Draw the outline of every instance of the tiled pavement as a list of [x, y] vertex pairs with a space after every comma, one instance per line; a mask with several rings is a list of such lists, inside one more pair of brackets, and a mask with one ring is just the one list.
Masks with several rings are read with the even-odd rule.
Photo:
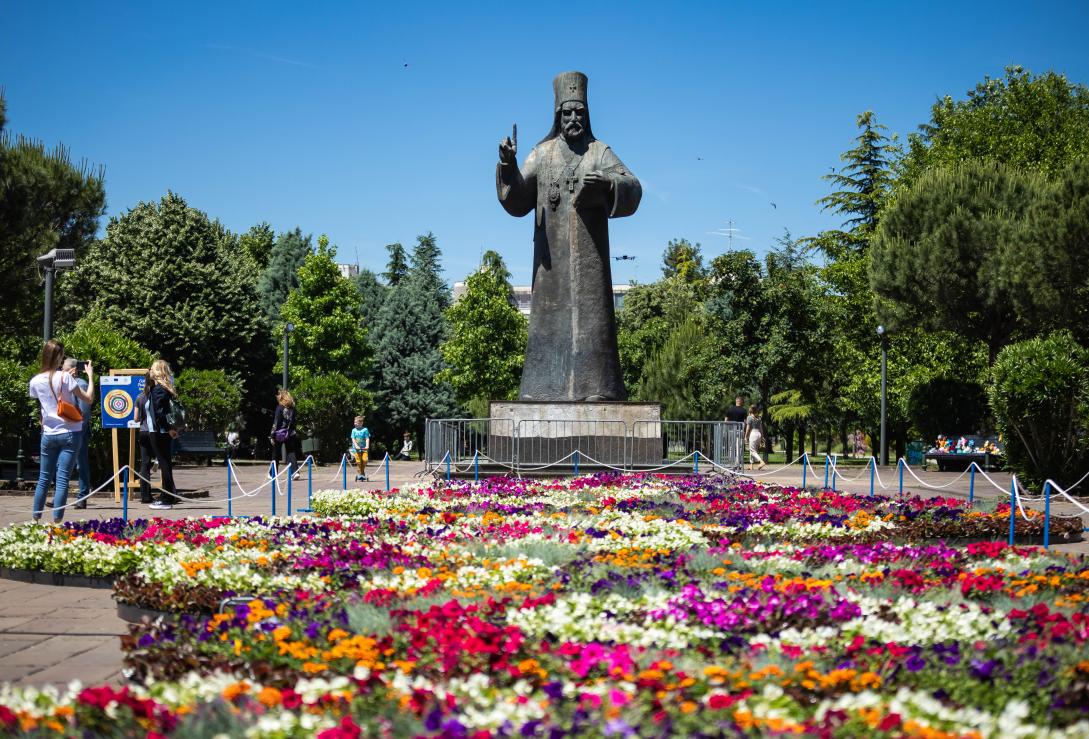
[[[122, 663], [118, 637], [126, 632], [126, 623], [117, 617], [110, 590], [29, 584], [0, 579], [0, 682], [39, 685], [50, 684], [63, 685], [76, 678], [85, 683], [107, 681], [120, 682]], [[157, 514], [173, 518], [189, 515], [226, 515], [226, 473], [223, 467], [182, 466], [174, 472], [181, 490], [207, 491], [208, 496]], [[112, 494], [99, 493], [85, 511], [70, 510], [67, 519], [109, 518], [121, 515], [121, 505], [114, 502]], [[0, 496], [0, 526], [28, 520], [31, 504], [30, 496]], [[918, 473], [929, 485], [950, 485], [939, 494], [967, 498], [968, 478], [951, 473]], [[235, 501], [233, 512], [240, 515], [268, 515], [271, 505], [267, 486], [259, 495]], [[423, 466], [415, 461], [390, 464], [391, 487], [398, 487], [416, 480]], [[243, 487], [249, 492], [266, 481], [265, 465], [243, 465], [239, 473]], [[314, 489], [340, 488], [341, 482], [334, 466], [314, 467]], [[869, 475], [860, 468], [842, 469], [846, 478], [860, 477], [839, 487], [854, 492], [869, 492]], [[800, 468], [795, 467], [762, 477], [767, 481], [796, 485], [801, 483]], [[381, 490], [385, 483], [384, 471], [371, 465], [371, 482], [355, 483], [349, 473], [348, 486]], [[977, 497], [994, 498], [1004, 494], [977, 476], [975, 490]], [[891, 491], [897, 490], [896, 468], [882, 468], [879, 474]], [[293, 487], [295, 509], [305, 504], [307, 487], [304, 480]], [[146, 517], [153, 513], [134, 499], [129, 509], [131, 517]], [[936, 495], [909, 478], [905, 480], [905, 491]], [[1089, 553], [1089, 542], [1061, 546], [1065, 550]], [[1008, 489], [1009, 476], [999, 473], [993, 476], [996, 484]], [[1059, 514], [1074, 512], [1068, 504], [1053, 504], [1053, 511]], [[286, 497], [282, 490], [277, 503], [280, 515], [286, 511]], [[812, 486], [815, 476], [809, 473], [807, 481]]]

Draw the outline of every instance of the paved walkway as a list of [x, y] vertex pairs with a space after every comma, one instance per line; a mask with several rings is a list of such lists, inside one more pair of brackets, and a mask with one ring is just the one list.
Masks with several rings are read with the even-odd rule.
[[[0, 682], [37, 685], [64, 684], [73, 679], [89, 682], [122, 681], [120, 651], [116, 637], [126, 633], [126, 624], [117, 617], [110, 590], [27, 584], [0, 579]], [[131, 517], [176, 517], [226, 514], [227, 477], [224, 467], [181, 466], [174, 471], [180, 490], [207, 494], [167, 511], [152, 512], [134, 496], [128, 511]], [[928, 485], [949, 485], [942, 491], [930, 491], [905, 474], [905, 492], [968, 498], [969, 478], [955, 473], [917, 472]], [[95, 496], [86, 511], [68, 510], [67, 520], [120, 517], [122, 506], [104, 491]], [[0, 527], [30, 519], [30, 496], [0, 495]], [[975, 482], [975, 497], [985, 499], [1008, 498], [1010, 477], [1002, 472], [990, 475], [1001, 491], [977, 474]], [[233, 513], [244, 515], [269, 515], [272, 505], [267, 486], [259, 495], [234, 501]], [[390, 464], [390, 487], [399, 487], [416, 481], [424, 466], [418, 462], [395, 462]], [[266, 465], [241, 465], [233, 494], [239, 495], [238, 482], [249, 492], [267, 481]], [[861, 493], [869, 492], [869, 472], [861, 468], [840, 468], [845, 477], [857, 479], [839, 484], [838, 488]], [[773, 468], [757, 475], [765, 481], [789, 485], [801, 485], [801, 468], [796, 466], [775, 473]], [[314, 467], [313, 490], [342, 487], [335, 466]], [[350, 470], [347, 486], [368, 489], [385, 489], [385, 471], [372, 465], [370, 482], [355, 483]], [[899, 490], [896, 467], [881, 468], [878, 473], [891, 493]], [[293, 509], [306, 505], [306, 477], [293, 486]], [[1057, 547], [1062, 550], [1089, 553], [1089, 541]], [[1053, 513], [1072, 514], [1075, 509], [1068, 504], [1053, 503]], [[807, 474], [807, 484], [823, 483], [823, 469], [818, 467], [816, 476]], [[286, 513], [286, 494], [277, 497], [278, 514]]]

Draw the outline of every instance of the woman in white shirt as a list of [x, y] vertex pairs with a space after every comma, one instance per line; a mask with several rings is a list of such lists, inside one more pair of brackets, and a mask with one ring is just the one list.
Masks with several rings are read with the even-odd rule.
[[42, 428], [39, 477], [33, 500], [33, 521], [40, 521], [50, 481], [56, 479], [53, 520], [59, 523], [63, 518], [67, 498], [69, 478], [78, 450], [78, 434], [82, 430], [83, 420], [75, 417], [65, 406], [71, 406], [78, 415], [77, 398], [92, 404], [94, 383], [92, 363], [88, 361], [85, 368], [88, 384], [88, 390], [81, 389], [73, 376], [61, 370], [65, 352], [63, 345], [55, 340], [49, 340], [43, 346], [40, 372], [29, 381], [29, 395], [40, 402]]

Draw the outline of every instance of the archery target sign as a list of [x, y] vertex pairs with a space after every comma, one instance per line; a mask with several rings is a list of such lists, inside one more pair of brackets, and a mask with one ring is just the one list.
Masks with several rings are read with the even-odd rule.
[[136, 398], [142, 390], [144, 382], [143, 376], [118, 375], [100, 377], [101, 415], [103, 428], [131, 428], [136, 426], [134, 416]]

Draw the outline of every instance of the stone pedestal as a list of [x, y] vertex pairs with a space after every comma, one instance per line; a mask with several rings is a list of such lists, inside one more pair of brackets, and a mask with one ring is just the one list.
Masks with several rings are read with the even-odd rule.
[[658, 464], [662, 456], [661, 407], [660, 403], [602, 401], [491, 401], [490, 408], [489, 446], [495, 459], [516, 458], [519, 465], [549, 464], [564, 460], [567, 466], [573, 463], [572, 452], [579, 451], [579, 464], [590, 468], [596, 464], [614, 466]]

